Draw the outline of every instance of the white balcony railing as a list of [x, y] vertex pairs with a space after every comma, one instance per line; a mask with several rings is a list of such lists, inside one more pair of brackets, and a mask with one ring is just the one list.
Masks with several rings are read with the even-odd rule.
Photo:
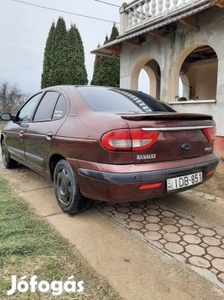
[[192, 0], [137, 0], [132, 2], [128, 4], [124, 3], [120, 9], [121, 22], [120, 35], [127, 33], [127, 32], [135, 29], [140, 26], [145, 25], [159, 21], [169, 17], [175, 14], [181, 13], [181, 11], [189, 10], [206, 4], [214, 1], [204, 0], [200, 0], [196, 1]]

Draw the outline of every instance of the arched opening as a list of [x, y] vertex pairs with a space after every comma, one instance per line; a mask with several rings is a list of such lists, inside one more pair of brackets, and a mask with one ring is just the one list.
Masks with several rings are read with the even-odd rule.
[[190, 91], [190, 87], [188, 77], [184, 74], [180, 74], [179, 79], [179, 89], [178, 98], [179, 100], [182, 99], [182, 101], [189, 99]]
[[138, 81], [138, 90], [148, 94], [150, 94], [150, 77], [149, 79], [147, 72], [143, 69], [145, 68], [142, 68], [139, 74]]
[[198, 101], [215, 100], [216, 98], [217, 83], [218, 65], [218, 59], [216, 53], [213, 48], [207, 45], [203, 45], [205, 46], [196, 47], [191, 53], [187, 55], [182, 64], [180, 68], [179, 77], [179, 83], [177, 95], [175, 98], [179, 101], [187, 101], [191, 100], [194, 101]]
[[131, 77], [131, 88], [135, 89], [140, 90], [157, 98], [160, 98], [160, 83], [161, 77], [160, 68], [158, 64], [154, 59], [151, 59], [147, 61], [146, 60], [138, 62], [138, 63], [133, 70]]

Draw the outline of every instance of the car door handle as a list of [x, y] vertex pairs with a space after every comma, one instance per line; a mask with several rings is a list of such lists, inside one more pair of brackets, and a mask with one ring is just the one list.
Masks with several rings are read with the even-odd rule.
[[23, 136], [24, 132], [23, 130], [20, 130], [19, 135], [21, 138]]
[[46, 135], [46, 139], [49, 140], [51, 140], [54, 134], [52, 132], [48, 132]]

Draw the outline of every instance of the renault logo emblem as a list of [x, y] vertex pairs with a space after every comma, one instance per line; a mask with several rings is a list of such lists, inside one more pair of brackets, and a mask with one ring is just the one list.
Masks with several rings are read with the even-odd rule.
[[183, 144], [181, 145], [181, 149], [186, 150], [187, 150], [191, 149], [191, 145], [188, 143]]

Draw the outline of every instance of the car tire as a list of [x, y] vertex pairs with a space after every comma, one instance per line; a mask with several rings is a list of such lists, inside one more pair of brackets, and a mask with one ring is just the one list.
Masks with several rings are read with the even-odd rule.
[[54, 187], [55, 194], [59, 205], [64, 212], [71, 215], [85, 211], [88, 207], [91, 201], [91, 200], [83, 196], [81, 193], [72, 169], [68, 162], [62, 158], [55, 166], [53, 179]]
[[16, 168], [18, 164], [18, 162], [12, 159], [11, 160], [10, 154], [7, 147], [5, 140], [3, 140], [1, 144], [2, 158], [2, 159], [4, 166], [8, 169]]

